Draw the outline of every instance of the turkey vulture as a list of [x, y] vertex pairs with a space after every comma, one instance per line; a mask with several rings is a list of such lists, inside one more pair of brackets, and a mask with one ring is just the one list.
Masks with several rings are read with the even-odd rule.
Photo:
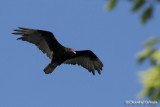
[[44, 68], [44, 72], [47, 74], [52, 73], [54, 69], [58, 66], [62, 64], [71, 64], [75, 65], [76, 64], [80, 65], [85, 68], [94, 75], [95, 75], [95, 70], [97, 70], [99, 74], [101, 73], [100, 71], [102, 70], [103, 64], [99, 59], [92, 51], [88, 50], [76, 51], [70, 48], [65, 47], [63, 46], [59, 43], [51, 32], [42, 30], [31, 29], [19, 27], [20, 28], [13, 31], [17, 31], [11, 34], [21, 35], [23, 36], [17, 39], [18, 40], [26, 41], [33, 44], [34, 44], [45, 54], [51, 59], [51, 62]]

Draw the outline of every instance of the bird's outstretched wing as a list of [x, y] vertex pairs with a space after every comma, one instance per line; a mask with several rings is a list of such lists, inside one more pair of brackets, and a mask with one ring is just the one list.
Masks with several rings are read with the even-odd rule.
[[25, 41], [29, 42], [36, 45], [39, 49], [51, 59], [52, 59], [54, 52], [55, 54], [57, 50], [63, 46], [59, 43], [51, 32], [47, 31], [32, 29], [25, 28], [19, 27], [19, 29], [13, 30], [17, 32], [11, 34], [13, 34], [21, 35], [23, 36], [17, 39], [18, 41], [19, 39]]
[[95, 74], [95, 70], [97, 70], [100, 75], [101, 72], [100, 71], [102, 70], [103, 64], [99, 59], [92, 51], [88, 50], [83, 50], [85, 51], [76, 51], [76, 54], [72, 57], [71, 57], [62, 63], [67, 64], [73, 64], [73, 65], [77, 64], [87, 69], [88, 71], [93, 73], [94, 76]]

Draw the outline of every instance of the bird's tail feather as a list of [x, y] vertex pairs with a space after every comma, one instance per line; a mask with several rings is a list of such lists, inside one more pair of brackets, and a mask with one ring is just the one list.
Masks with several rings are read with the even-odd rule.
[[52, 64], [51, 63], [47, 65], [44, 69], [45, 74], [47, 74], [52, 73], [57, 66], [57, 64], [56, 63]]

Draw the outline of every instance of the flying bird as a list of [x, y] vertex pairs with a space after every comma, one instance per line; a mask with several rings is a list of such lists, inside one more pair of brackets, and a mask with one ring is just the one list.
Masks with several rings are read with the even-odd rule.
[[18, 27], [20, 29], [15, 29], [16, 32], [15, 32], [11, 34], [22, 35], [21, 37], [16, 40], [19, 40], [26, 41], [35, 45], [45, 54], [51, 59], [51, 62], [44, 68], [44, 72], [47, 74], [52, 73], [56, 67], [62, 64], [69, 64], [76, 65], [76, 64], [81, 66], [85, 68], [94, 75], [95, 75], [95, 71], [96, 69], [98, 73], [101, 74], [101, 69], [102, 71], [103, 64], [97, 56], [90, 50], [75, 51], [74, 49], [65, 47], [58, 42], [55, 37], [53, 33], [48, 31], [34, 29], [30, 29], [26, 28]]

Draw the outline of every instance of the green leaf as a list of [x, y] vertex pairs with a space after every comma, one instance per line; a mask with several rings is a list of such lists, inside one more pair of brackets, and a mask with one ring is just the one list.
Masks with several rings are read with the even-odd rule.
[[141, 80], [142, 85], [143, 83], [144, 89], [140, 94], [139, 96], [142, 98], [142, 97], [146, 97], [147, 96], [152, 100], [156, 100], [156, 101], [160, 99], [160, 95], [159, 97], [160, 93], [160, 66], [156, 65], [158, 66], [154, 66], [150, 69], [144, 72], [140, 72]]
[[133, 12], [134, 10], [134, 12], [141, 8], [145, 3], [145, 0], [134, 0], [135, 4], [132, 9]]
[[157, 50], [152, 54], [151, 55], [150, 59], [151, 57], [151, 61], [157, 62], [155, 63], [159, 65], [160, 65], [160, 49], [158, 50]]
[[152, 15], [153, 7], [151, 6], [145, 10], [142, 14], [141, 19], [142, 24], [145, 24], [147, 20], [151, 18]]
[[145, 42], [144, 46], [145, 44], [145, 47], [151, 47], [156, 43], [158, 42], [158, 38], [154, 37], [150, 39], [146, 42]]
[[111, 1], [107, 4], [106, 9], [109, 10], [113, 9], [115, 6], [117, 2], [117, 0], [109, 0]]
[[138, 54], [138, 63], [140, 64], [151, 55], [154, 51], [154, 49], [152, 48], [146, 48], [146, 49]]

